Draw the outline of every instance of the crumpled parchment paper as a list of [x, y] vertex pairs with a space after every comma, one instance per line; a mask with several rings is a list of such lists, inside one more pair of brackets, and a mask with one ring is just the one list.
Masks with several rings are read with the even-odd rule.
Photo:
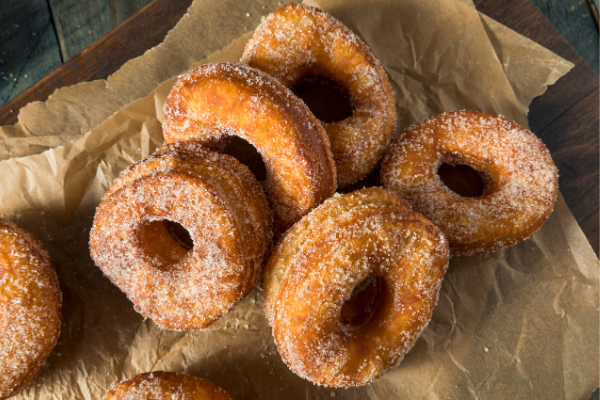
[[[440, 398], [461, 399], [549, 398], [586, 399], [598, 383], [598, 260], [561, 197], [543, 228], [529, 240], [491, 255], [452, 258], [431, 323], [402, 364], [371, 385], [352, 389], [333, 389], [314, 386], [290, 372], [278, 356], [263, 310], [260, 287], [247, 296], [234, 310], [205, 330], [184, 332], [164, 331], [135, 312], [129, 300], [102, 275], [89, 256], [88, 236], [96, 206], [122, 168], [150, 154], [162, 144], [162, 104], [174, 80], [168, 78], [189, 68], [193, 63], [222, 48], [204, 62], [237, 61], [250, 32], [262, 16], [278, 6], [275, 2], [237, 2], [235, 7], [197, 0], [163, 44], [130, 62], [108, 80], [59, 90], [49, 102], [30, 105], [17, 126], [0, 130], [0, 140], [9, 140], [24, 158], [8, 151], [0, 162], [0, 214], [33, 232], [47, 246], [57, 269], [64, 296], [64, 326], [59, 343], [39, 378], [16, 399], [100, 399], [113, 384], [142, 372], [156, 370], [183, 371], [212, 380], [237, 399], [321, 399], [334, 397], [345, 399]], [[398, 1], [319, 0], [319, 5], [346, 24], [367, 42], [387, 70], [396, 94], [400, 129], [412, 122], [443, 111], [467, 108], [502, 114], [524, 125], [528, 103], [569, 70], [573, 65], [479, 13], [468, 0], [410, 0]], [[89, 105], [97, 94], [99, 110]], [[53, 120], [67, 114], [65, 123]]]

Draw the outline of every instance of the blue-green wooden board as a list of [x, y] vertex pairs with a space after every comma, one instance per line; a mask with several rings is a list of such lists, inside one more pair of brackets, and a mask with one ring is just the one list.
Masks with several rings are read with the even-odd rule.
[[152, 1], [150, 0], [0, 0], [0, 107], [66, 61], [90, 45]]

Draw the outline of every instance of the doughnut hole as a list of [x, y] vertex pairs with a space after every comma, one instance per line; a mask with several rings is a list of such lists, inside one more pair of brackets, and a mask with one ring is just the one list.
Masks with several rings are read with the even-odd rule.
[[180, 224], [174, 221], [166, 220], [166, 223], [168, 227], [170, 232], [176, 240], [177, 240], [181, 243], [183, 247], [187, 248], [189, 251], [193, 249], [193, 241], [187, 229]]
[[177, 222], [164, 219], [158, 220], [148, 221], [140, 225], [138, 232], [141, 248], [144, 249], [145, 255], [151, 259], [155, 265], [161, 268], [166, 268], [181, 262], [185, 257], [193, 251], [193, 241], [187, 229]]
[[353, 290], [350, 298], [342, 306], [339, 324], [345, 334], [352, 335], [358, 335], [370, 325], [370, 322], [377, 320], [382, 309], [382, 305], [387, 294], [388, 288], [384, 278], [376, 276], [370, 275], [357, 285]]
[[320, 120], [325, 123], [331, 123], [341, 121], [352, 116], [354, 109], [348, 96], [346, 96], [337, 84], [327, 79], [319, 77], [302, 78], [302, 80], [292, 88], [294, 94], [303, 100], [312, 113]]
[[236, 158], [239, 162], [245, 165], [254, 175], [259, 182], [263, 183], [267, 178], [267, 170], [263, 158], [254, 146], [247, 141], [237, 136], [231, 135], [228, 140], [224, 150], [224, 153]]
[[443, 162], [436, 172], [445, 186], [455, 193], [463, 197], [471, 198], [480, 197], [491, 191], [491, 177], [485, 171], [481, 171], [465, 164], [454, 164]]

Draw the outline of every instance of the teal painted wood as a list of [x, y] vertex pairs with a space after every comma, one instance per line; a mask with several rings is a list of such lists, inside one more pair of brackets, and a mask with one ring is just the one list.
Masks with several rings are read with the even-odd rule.
[[153, 0], [0, 0], [0, 106], [6, 103], [70, 58], [96, 41], [102, 36], [137, 12]]
[[[592, 16], [592, 12], [586, 0], [532, 0], [534, 3], [575, 50], [598, 75], [599, 71], [599, 36], [597, 28]], [[598, 6], [598, 0], [594, 0], [594, 5]]]
[[48, 0], [54, 21], [62, 56], [66, 61], [87, 47], [152, 1], [149, 0]]
[[51, 21], [47, 0], [1, 0], [0, 13], [0, 105], [4, 104], [60, 65], [62, 62], [57, 40]]

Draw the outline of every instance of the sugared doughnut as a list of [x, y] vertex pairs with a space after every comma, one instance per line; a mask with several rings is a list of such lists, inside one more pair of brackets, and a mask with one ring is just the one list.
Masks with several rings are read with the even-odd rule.
[[41, 372], [59, 337], [62, 317], [61, 310], [62, 298], [56, 273], [52, 265], [48, 254], [41, 244], [32, 234], [12, 223], [0, 219], [0, 399], [6, 398], [27, 387]]
[[334, 193], [336, 188], [335, 168], [328, 140], [323, 128], [301, 100], [276, 80], [260, 71], [241, 64], [205, 64], [182, 76], [173, 87], [164, 106], [163, 130], [166, 143], [192, 139], [212, 147], [220, 147], [229, 135], [238, 136], [253, 144], [261, 155], [267, 170], [267, 193], [274, 209], [276, 230], [281, 233], [308, 212]]
[[231, 397], [222, 389], [210, 381], [183, 373], [157, 371], [157, 372], [144, 373], [122, 382], [115, 386], [104, 396], [103, 400], [231, 400]]
[[372, 381], [399, 363], [414, 344], [430, 319], [448, 263], [448, 243], [440, 231], [395, 194], [384, 189], [372, 188], [330, 198], [288, 230], [267, 264], [263, 283], [266, 313], [271, 325], [276, 344], [283, 359], [293, 372], [317, 384], [338, 387], [360, 386]]
[[349, 99], [353, 108], [352, 116], [337, 122], [323, 123], [330, 140], [337, 171], [337, 180], [340, 187], [354, 183], [363, 178], [378, 164], [394, 135], [396, 121], [394, 96], [385, 72], [368, 47], [349, 29], [330, 15], [314, 7], [296, 4], [290, 4], [278, 9], [263, 20], [246, 46], [241, 61], [269, 73], [291, 89], [306, 80], [323, 80], [334, 83]]
[[[109, 279], [127, 295], [141, 314], [153, 319], [160, 327], [179, 330], [204, 328], [223, 315], [238, 303], [258, 283], [271, 243], [271, 216], [267, 201], [261, 187], [249, 170], [232, 157], [207, 150], [197, 143], [183, 142], [165, 146], [149, 157], [131, 166], [122, 173], [104, 197], [97, 209], [90, 237], [91, 256]], [[171, 222], [179, 224], [186, 229], [193, 243], [192, 250], [171, 231]]]
[[[398, 194], [412, 205], [414, 209], [428, 218], [446, 234], [453, 254], [468, 255], [495, 251], [516, 243], [538, 231], [552, 211], [557, 195], [558, 178], [557, 171], [549, 152], [544, 145], [532, 132], [501, 116], [472, 111], [459, 111], [434, 116], [422, 122], [411, 125], [396, 140], [390, 148], [383, 162], [381, 174], [383, 185]], [[454, 165], [461, 164], [469, 166], [480, 172], [486, 186], [483, 194], [478, 197], [462, 197], [448, 188], [436, 173], [443, 163]]]

